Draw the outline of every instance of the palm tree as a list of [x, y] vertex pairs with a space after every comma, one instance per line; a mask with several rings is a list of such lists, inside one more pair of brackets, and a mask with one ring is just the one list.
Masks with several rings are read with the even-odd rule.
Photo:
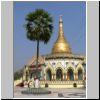
[[[37, 41], [37, 54], [36, 67], [38, 67], [38, 63], [39, 53], [39, 43], [40, 41], [44, 42], [45, 45], [48, 41], [49, 41], [52, 34], [53, 27], [52, 22], [53, 22], [52, 18], [49, 13], [42, 9], [36, 9], [35, 11], [30, 13], [27, 15], [25, 21], [26, 19], [25, 29], [26, 27], [27, 34], [27, 38], [32, 41]], [[36, 73], [36, 77], [38, 77], [38, 71], [37, 73], [38, 69], [37, 68]]]

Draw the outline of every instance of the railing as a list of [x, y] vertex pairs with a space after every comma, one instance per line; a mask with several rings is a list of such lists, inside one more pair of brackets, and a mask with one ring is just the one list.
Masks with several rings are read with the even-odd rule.
[[85, 82], [83, 81], [40, 81], [40, 84], [46, 84], [44, 83], [53, 84], [73, 84], [74, 83], [79, 84], [83, 84]]

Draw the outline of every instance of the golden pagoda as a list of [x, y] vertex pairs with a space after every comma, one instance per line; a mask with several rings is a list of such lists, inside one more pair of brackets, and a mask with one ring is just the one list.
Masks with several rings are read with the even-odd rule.
[[59, 27], [59, 34], [57, 39], [53, 47], [52, 52], [53, 54], [58, 53], [69, 53], [70, 55], [71, 51], [71, 50], [68, 42], [67, 41], [64, 36], [63, 25], [62, 16], [60, 16]]

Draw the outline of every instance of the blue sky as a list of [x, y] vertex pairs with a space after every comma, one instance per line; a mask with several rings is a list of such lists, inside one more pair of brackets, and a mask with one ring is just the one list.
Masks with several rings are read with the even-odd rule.
[[23, 67], [31, 58], [33, 56], [36, 54], [36, 42], [33, 42], [27, 39], [26, 36], [26, 31], [24, 27], [25, 22], [25, 18], [27, 14], [33, 11], [38, 8], [41, 8], [49, 12], [53, 18], [53, 25], [54, 27], [52, 36], [50, 40], [47, 45], [41, 42], [40, 45], [40, 54], [50, 54], [52, 50], [53, 45], [57, 38], [59, 29], [59, 15], [63, 15], [63, 19], [64, 33], [65, 37], [69, 43], [71, 47], [72, 52], [75, 54], [80, 54], [85, 55], [86, 51], [86, 6], [85, 2], [66, 2], [68, 1], [62, 2], [42, 2], [34, 2], [36, 1], [30, 2], [21, 2], [16, 1], [18, 2], [14, 2], [14, 10], [13, 8], [14, 16], [14, 52], [14, 71], [15, 71]]

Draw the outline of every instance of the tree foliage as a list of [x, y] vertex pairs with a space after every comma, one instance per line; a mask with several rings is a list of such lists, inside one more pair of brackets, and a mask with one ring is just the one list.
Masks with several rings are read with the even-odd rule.
[[27, 38], [32, 41], [34, 41], [38, 40], [43, 42], [46, 43], [48, 42], [52, 34], [52, 28], [53, 30], [52, 21], [53, 21], [52, 18], [49, 13], [42, 9], [36, 9], [36, 11], [34, 12], [29, 13], [26, 17], [26, 24], [25, 25], [27, 33]]

